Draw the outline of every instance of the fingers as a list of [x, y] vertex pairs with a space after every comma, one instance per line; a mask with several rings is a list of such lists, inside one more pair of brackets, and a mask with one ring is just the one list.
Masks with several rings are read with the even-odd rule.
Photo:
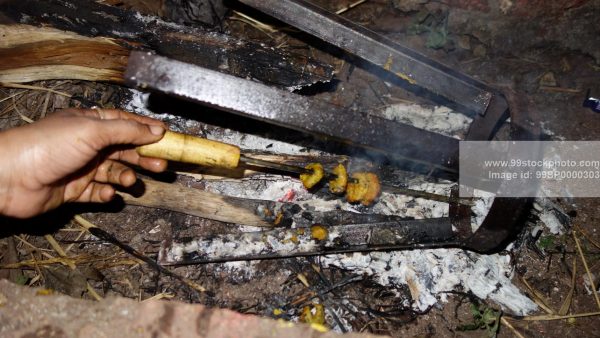
[[87, 109], [83, 109], [69, 108], [58, 111], [55, 115], [70, 116], [82, 116], [89, 117], [102, 120], [115, 120], [119, 119], [128, 120], [132, 120], [141, 123], [151, 125], [157, 125], [165, 127], [165, 124], [161, 121], [148, 117], [141, 116], [136, 114], [117, 109], [107, 109], [101, 108]]
[[153, 143], [159, 141], [165, 133], [165, 128], [160, 125], [148, 125], [133, 120], [115, 119], [113, 120], [104, 120], [97, 123], [89, 124], [86, 133], [89, 141], [98, 151], [112, 145], [123, 145], [127, 144], [138, 145], [143, 145]]
[[154, 172], [163, 172], [167, 167], [167, 161], [162, 159], [158, 159], [145, 157], [141, 156], [133, 149], [129, 149], [127, 150], [122, 150], [116, 151], [109, 156], [109, 159], [121, 161], [140, 166], [145, 169]]
[[96, 140], [95, 144], [98, 150], [111, 145], [122, 144], [129, 144], [140, 145], [152, 143], [158, 141], [163, 135], [166, 129], [166, 125], [161, 121], [116, 109], [64, 109], [55, 114], [56, 117], [84, 117], [91, 118], [87, 126], [86, 134], [92, 137]]
[[161, 121], [147, 117], [142, 116], [121, 110], [115, 109], [108, 109], [97, 108], [93, 109], [85, 110], [81, 112], [87, 116], [95, 117], [104, 120], [115, 120], [119, 119], [128, 120], [132, 120], [141, 123], [151, 125], [156, 125], [165, 127], [164, 123]]
[[111, 160], [104, 160], [97, 168], [94, 178], [95, 181], [101, 183], [117, 184], [125, 187], [129, 187], [135, 183], [137, 179], [134, 171], [130, 168], [119, 162]]
[[114, 188], [108, 184], [95, 182], [93, 181], [86, 186], [84, 190], [74, 202], [90, 203], [105, 203], [110, 201], [114, 198], [115, 192]]
[[133, 185], [137, 179], [135, 173], [132, 169], [121, 163], [113, 160], [105, 160], [92, 170], [79, 177], [74, 179], [65, 185], [64, 194], [64, 202], [90, 202], [103, 203], [112, 200], [115, 194], [115, 190], [112, 185], [119, 185], [127, 187]]

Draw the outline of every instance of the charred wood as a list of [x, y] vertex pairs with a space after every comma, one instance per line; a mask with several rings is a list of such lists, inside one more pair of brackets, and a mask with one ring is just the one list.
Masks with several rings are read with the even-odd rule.
[[360, 214], [339, 210], [321, 212], [308, 210], [299, 204], [240, 198], [221, 195], [180, 185], [148, 180], [141, 180], [137, 190], [119, 193], [126, 204], [169, 210], [223, 222], [263, 227], [309, 227], [315, 224], [322, 224], [329, 226], [344, 224], [372, 223], [405, 220], [405, 218], [394, 216], [371, 214]]
[[113, 39], [105, 38], [89, 38], [73, 33], [50, 28], [38, 28], [27, 25], [0, 25], [0, 77], [0, 82], [27, 82], [40, 80], [63, 79], [70, 79], [113, 82], [119, 83], [123, 82], [123, 74], [126, 67], [129, 54], [129, 50]]
[[7, 0], [0, 3], [0, 13], [17, 22], [34, 25], [48, 25], [55, 28], [71, 31], [87, 36], [101, 36], [122, 39], [134, 48], [149, 49], [168, 57], [245, 78], [251, 78], [273, 86], [292, 89], [320, 82], [326, 82], [331, 79], [333, 68], [300, 54], [295, 54], [256, 43], [240, 40], [223, 34], [162, 21], [156, 17], [144, 16], [138, 13], [89, 1], [52, 0], [46, 1], [24, 0]]
[[176, 265], [197, 264], [228, 261], [250, 260], [330, 254], [334, 253], [379, 251], [455, 245], [451, 221], [447, 218], [420, 220], [401, 220], [361, 224], [344, 224], [333, 226], [314, 225], [309, 228], [277, 228], [264, 231], [219, 235], [182, 241], [174, 240], [163, 244], [159, 253], [158, 263], [165, 265]]

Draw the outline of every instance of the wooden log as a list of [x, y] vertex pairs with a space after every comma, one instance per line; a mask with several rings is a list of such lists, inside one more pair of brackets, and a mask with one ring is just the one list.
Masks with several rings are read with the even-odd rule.
[[315, 224], [324, 224], [328, 226], [343, 224], [353, 224], [396, 221], [407, 219], [402, 217], [372, 214], [360, 214], [338, 210], [322, 212], [305, 210], [299, 204], [231, 197], [217, 194], [176, 184], [172, 184], [144, 179], [140, 181], [143, 188], [142, 192], [137, 191], [123, 192], [118, 193], [123, 199], [126, 204], [169, 210], [223, 222], [263, 227], [309, 227]]
[[92, 37], [100, 36], [111, 37], [121, 40], [132, 47], [154, 50], [159, 54], [172, 58], [245, 78], [252, 78], [267, 84], [284, 88], [296, 88], [319, 82], [327, 82], [332, 78], [333, 68], [305, 56], [252, 42], [240, 40], [223, 34], [165, 22], [157, 18], [145, 16], [138, 13], [100, 4], [89, 0], [49, 0], [45, 1], [29, 0], [0, 0], [0, 13], [17, 22], [38, 25], [42, 24]]
[[50, 28], [41, 28], [25, 25], [0, 25], [0, 82], [20, 83], [41, 80], [64, 79], [71, 79], [95, 81], [103, 81], [121, 83], [130, 51], [113, 39], [103, 38], [89, 38], [73, 33]]
[[[189, 188], [176, 184], [172, 184], [149, 180], [142, 180], [144, 190], [142, 194], [137, 197], [127, 193], [119, 192], [121, 196], [126, 204], [170, 210], [192, 215], [224, 222], [264, 227], [270, 227], [274, 224], [268, 220], [266, 212], [263, 216], [258, 214], [256, 209], [259, 204], [254, 202], [250, 203], [243, 199], [224, 196], [196, 189]], [[262, 201], [267, 205], [266, 201]]]

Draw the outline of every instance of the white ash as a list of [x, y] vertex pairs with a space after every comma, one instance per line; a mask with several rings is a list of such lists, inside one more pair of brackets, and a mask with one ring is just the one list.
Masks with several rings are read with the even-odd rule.
[[547, 198], [539, 198], [534, 201], [533, 207], [537, 210], [538, 216], [543, 225], [547, 228], [549, 232], [555, 235], [559, 235], [563, 234], [565, 230], [569, 225], [570, 219], [560, 207]]
[[[446, 301], [446, 293], [452, 291], [470, 291], [482, 299], [489, 299], [518, 315], [526, 315], [538, 307], [511, 282], [512, 266], [509, 255], [482, 255], [458, 249], [428, 249], [423, 250], [400, 251], [388, 253], [374, 252], [367, 254], [356, 253], [349, 255], [343, 254], [329, 255], [321, 259], [323, 263], [354, 271], [355, 273], [372, 275], [381, 285], [398, 287], [407, 284], [412, 295], [415, 309], [423, 311], [439, 301]], [[416, 198], [387, 194], [383, 194], [373, 209], [381, 213], [411, 216], [417, 218], [443, 217], [448, 215], [448, 204]], [[475, 216], [472, 220], [472, 229], [478, 228], [488, 211], [494, 197], [481, 193], [476, 205], [472, 209]], [[447, 193], [452, 185], [448, 183], [437, 184], [417, 182], [410, 185], [411, 188], [436, 193]]]
[[321, 258], [321, 263], [346, 269], [359, 273], [373, 276], [379, 284], [393, 286], [408, 285], [414, 302], [413, 306], [416, 310], [424, 311], [439, 301], [446, 301], [447, 293], [453, 291], [473, 292], [476, 296], [482, 299], [489, 299], [515, 314], [520, 315], [525, 315], [536, 310], [538, 306], [527, 297], [511, 282], [512, 268], [509, 255], [481, 255], [458, 249], [428, 249], [424, 250], [399, 251], [390, 253], [382, 252], [373, 252], [368, 254], [356, 253], [349, 255], [329, 255]]
[[471, 222], [471, 226], [473, 233], [480, 227], [488, 213], [495, 198], [495, 194], [478, 189], [474, 189], [473, 194], [475, 198], [474, 201], [475, 205], [471, 207], [472, 213]]
[[565, 141], [566, 139], [564, 136], [556, 134], [553, 130], [549, 129], [546, 125], [546, 122], [540, 122], [540, 128], [543, 134], [547, 136], [551, 136], [552, 140], [554, 140]]
[[[351, 309], [356, 312], [360, 311], [350, 302], [346, 299], [342, 299], [340, 302], [344, 304], [344, 307], [339, 307], [335, 308], [330, 306], [325, 306], [325, 314], [326, 322], [331, 324], [332, 330], [336, 332], [344, 332], [351, 331], [352, 327], [351, 322], [356, 319], [355, 315], [346, 309], [347, 308]], [[334, 319], [334, 315], [339, 322]]]
[[563, 233], [563, 226], [554, 213], [550, 210], [544, 210], [539, 216], [539, 218], [552, 234], [559, 235]]
[[[515, 314], [523, 315], [536, 310], [536, 305], [524, 295], [511, 283], [512, 267], [509, 256], [503, 255], [481, 255], [458, 249], [429, 249], [387, 253], [375, 252], [369, 254], [331, 255], [322, 258], [324, 263], [353, 271], [358, 274], [373, 275], [381, 285], [398, 287], [407, 283], [414, 297], [414, 308], [422, 312], [437, 302], [446, 300], [446, 293], [455, 290], [470, 291], [482, 299], [489, 299]], [[230, 190], [238, 197], [257, 198], [276, 201], [281, 199], [291, 189], [296, 190], [295, 201], [301, 205], [309, 204], [337, 206], [344, 210], [353, 210], [353, 206], [343, 201], [324, 201], [305, 191], [298, 181], [283, 177], [271, 177], [263, 184], [256, 185], [252, 180], [245, 180], [246, 187], [242, 187], [244, 182], [227, 182], [238, 184]], [[409, 216], [417, 218], [443, 217], [448, 215], [448, 204], [398, 195], [384, 193], [373, 207], [372, 212]], [[409, 187], [435, 193], [447, 193], [451, 187], [452, 183], [427, 183], [416, 181]], [[247, 248], [234, 252], [257, 252], [265, 243], [249, 243]], [[483, 199], [484, 204], [477, 206], [482, 218], [494, 196], [487, 196], [488, 200]], [[279, 250], [287, 251], [289, 244], [277, 241], [266, 241]], [[220, 252], [233, 249], [217, 244], [217, 248], [202, 248], [206, 252]], [[226, 184], [222, 181], [221, 187]]]
[[471, 118], [443, 106], [437, 106], [433, 108], [424, 107], [416, 104], [410, 104], [400, 103], [386, 107], [382, 112], [384, 117], [396, 121], [409, 124], [422, 129], [442, 134], [453, 138], [463, 139], [472, 121]]
[[[236, 281], [249, 281], [261, 272], [254, 267], [261, 261], [235, 261], [233, 262], [227, 262], [219, 264], [214, 264], [214, 272], [223, 272], [229, 276], [235, 276]], [[290, 274], [287, 270], [283, 272]]]

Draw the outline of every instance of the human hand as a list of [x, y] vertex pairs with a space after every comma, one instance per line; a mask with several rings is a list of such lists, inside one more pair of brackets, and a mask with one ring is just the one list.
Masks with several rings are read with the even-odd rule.
[[166, 129], [162, 122], [122, 111], [109, 109], [95, 110], [65, 109], [37, 122], [0, 133], [0, 214], [8, 216], [22, 218], [31, 217], [55, 208], [66, 202], [109, 202], [114, 196], [115, 190], [112, 184], [131, 187], [136, 181], [135, 172], [120, 161], [133, 164], [154, 172], [165, 171], [167, 164], [165, 160], [143, 157], [137, 154], [133, 146], [148, 144], [160, 140]]

